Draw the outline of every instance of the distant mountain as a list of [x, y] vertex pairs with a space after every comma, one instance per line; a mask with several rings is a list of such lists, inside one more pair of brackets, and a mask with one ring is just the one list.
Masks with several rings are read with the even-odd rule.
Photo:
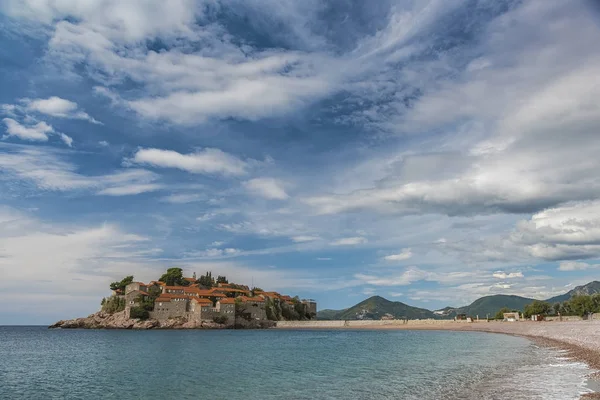
[[553, 297], [547, 300], [546, 301], [552, 304], [559, 302], [563, 302], [569, 300], [572, 296], [577, 295], [590, 295], [600, 293], [600, 281], [593, 281], [584, 285], [578, 286], [566, 293], [565, 294]]
[[500, 309], [505, 307], [510, 309], [523, 310], [526, 305], [534, 301], [534, 299], [511, 295], [493, 295], [480, 298], [467, 306], [456, 308], [447, 307], [441, 310], [434, 312], [439, 315], [440, 311], [444, 311], [443, 316], [448, 317], [453, 317], [459, 314], [465, 314], [469, 316], [485, 318], [489, 315], [491, 319]]
[[338, 320], [349, 320], [372, 319], [378, 320], [387, 315], [392, 316], [397, 319], [405, 318], [412, 319], [419, 319], [436, 318], [438, 317], [429, 310], [410, 306], [400, 302], [393, 302], [379, 296], [373, 296], [347, 309], [338, 311], [332, 310], [323, 310], [317, 313], [317, 319]]
[[[326, 320], [380, 319], [387, 314], [398, 319], [404, 318], [413, 319], [440, 318], [452, 318], [459, 314], [465, 314], [469, 316], [482, 318], [493, 317], [502, 307], [522, 311], [526, 305], [532, 303], [535, 299], [511, 295], [492, 295], [479, 298], [468, 306], [458, 307], [447, 307], [434, 311], [410, 306], [404, 303], [391, 301], [379, 296], [373, 296], [347, 309], [341, 310], [322, 310], [317, 313], [317, 319]], [[584, 285], [578, 286], [566, 293], [546, 300], [552, 304], [569, 300], [572, 296], [581, 294], [588, 295], [600, 293], [600, 281], [594, 281]]]
[[337, 316], [341, 314], [341, 313], [346, 310], [339, 310], [326, 309], [318, 311], [317, 315], [317, 319], [322, 320], [338, 320]]

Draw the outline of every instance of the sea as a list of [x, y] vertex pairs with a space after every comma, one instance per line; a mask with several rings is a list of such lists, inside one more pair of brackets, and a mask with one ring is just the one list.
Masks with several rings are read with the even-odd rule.
[[527, 339], [504, 335], [475, 332], [342, 330], [168, 330], [133, 331], [129, 330], [50, 330], [44, 327], [0, 327], [0, 399], [200, 399], [205, 400], [328, 399], [383, 399], [422, 400], [455, 399], [539, 399], [574, 400], [589, 391], [585, 376], [591, 372], [586, 365], [568, 358], [559, 350], [539, 347]]

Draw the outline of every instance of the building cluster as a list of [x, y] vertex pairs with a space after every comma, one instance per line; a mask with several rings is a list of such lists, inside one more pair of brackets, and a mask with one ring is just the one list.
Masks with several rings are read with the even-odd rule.
[[[124, 297], [126, 313], [130, 313], [131, 308], [139, 306], [141, 301], [145, 301], [154, 297], [154, 304], [153, 309], [150, 313], [150, 318], [158, 320], [164, 320], [172, 318], [183, 317], [191, 321], [214, 321], [217, 317], [224, 323], [230, 324], [234, 323], [236, 314], [236, 302], [239, 312], [254, 320], [267, 320], [265, 304], [266, 299], [276, 300], [293, 306], [295, 301], [292, 297], [274, 292], [267, 292], [259, 290], [251, 290], [246, 286], [218, 282], [217, 286], [209, 289], [203, 288], [196, 282], [195, 278], [184, 278], [190, 282], [190, 286], [169, 286], [165, 283], [160, 281], [153, 281], [147, 284], [140, 282], [133, 282], [127, 285], [124, 293], [115, 290], [114, 295]], [[301, 302], [306, 305], [308, 312], [316, 314], [317, 308], [315, 300], [302, 300]]]

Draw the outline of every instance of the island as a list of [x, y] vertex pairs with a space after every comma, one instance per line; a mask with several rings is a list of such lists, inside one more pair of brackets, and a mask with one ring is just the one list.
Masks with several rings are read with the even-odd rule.
[[173, 267], [168, 269], [158, 280], [147, 283], [134, 281], [134, 276], [128, 276], [119, 281], [110, 284], [112, 295], [101, 300], [101, 310], [87, 317], [59, 321], [48, 328], [78, 329], [200, 329], [267, 328], [274, 327], [277, 321], [308, 321], [317, 317], [317, 302], [312, 299], [301, 299], [256, 287], [250, 288], [246, 285], [229, 282], [225, 276], [218, 276], [214, 279], [211, 271], [197, 278], [195, 271], [192, 277], [184, 277], [182, 268]]

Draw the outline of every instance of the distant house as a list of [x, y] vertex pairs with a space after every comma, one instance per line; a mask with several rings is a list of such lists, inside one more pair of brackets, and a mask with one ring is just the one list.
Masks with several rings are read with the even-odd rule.
[[520, 317], [520, 316], [518, 312], [509, 312], [507, 313], [503, 313], [503, 321], [510, 322], [512, 322], [519, 321]]

